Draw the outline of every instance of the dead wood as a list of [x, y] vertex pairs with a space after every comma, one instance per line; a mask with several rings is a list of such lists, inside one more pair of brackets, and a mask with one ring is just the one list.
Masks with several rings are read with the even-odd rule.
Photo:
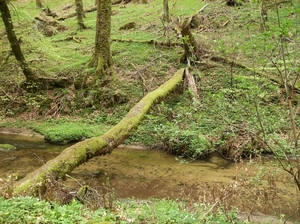
[[178, 46], [182, 46], [182, 43], [174, 42], [164, 41], [166, 42], [161, 41], [151, 40], [140, 40], [124, 39], [119, 39], [115, 38], [110, 41], [122, 42], [135, 43], [149, 44], [157, 46], [162, 46], [169, 47]]
[[[71, 13], [63, 16], [61, 16], [57, 19], [61, 21], [62, 20], [63, 20], [74, 17], [78, 14], [75, 12]], [[97, 10], [97, 6], [92, 6], [90, 7], [85, 9], [84, 12], [85, 13], [92, 12]]]
[[31, 92], [36, 92], [40, 90], [45, 89], [49, 90], [57, 88], [66, 88], [73, 84], [74, 82], [73, 78], [69, 77], [52, 78], [44, 77], [35, 77], [37, 78], [33, 81], [26, 81], [22, 83], [21, 87], [25, 89], [26, 91]]
[[193, 75], [190, 74], [188, 68], [185, 69], [184, 78], [184, 88], [188, 87], [187, 88], [191, 91], [191, 96], [194, 101], [199, 101], [199, 96], [197, 88], [196, 82]]
[[73, 84], [74, 82], [73, 78], [69, 77], [53, 78], [48, 78], [40, 77], [37, 79], [41, 82], [44, 89], [62, 88], [66, 88]]
[[55, 19], [44, 14], [40, 14], [39, 16], [35, 17], [35, 28], [48, 37], [56, 34], [59, 32], [67, 30], [67, 27], [61, 24]]
[[82, 38], [73, 36], [69, 36], [63, 39], [55, 40], [52, 42], [60, 42], [69, 41], [73, 41], [77, 43], [80, 43]]
[[198, 61], [200, 61], [207, 52], [206, 48], [203, 43], [197, 40], [196, 39], [193, 34], [191, 30], [191, 23], [193, 16], [189, 17], [184, 18], [183, 23], [178, 20], [174, 21], [174, 25], [173, 29], [176, 33], [177, 37], [181, 39], [182, 41], [182, 46], [184, 50], [184, 52], [180, 58], [180, 62], [185, 63], [187, 63], [189, 60], [193, 62]]
[[130, 22], [128, 23], [127, 23], [123, 25], [118, 29], [120, 30], [127, 30], [136, 28], [137, 24], [134, 22]]
[[[252, 72], [252, 73], [261, 77], [264, 77], [270, 80], [271, 81], [276, 83], [280, 85], [280, 87], [283, 87], [284, 84], [282, 82], [279, 78], [274, 77], [274, 76], [261, 71], [259, 71], [256, 69], [248, 67], [248, 66], [233, 60], [229, 59], [225, 57], [219, 56], [215, 56], [215, 55], [210, 58], [210, 59], [215, 62], [219, 62], [223, 63], [228, 64], [231, 66], [232, 66], [245, 69]], [[299, 94], [300, 92], [300, 86], [298, 85], [294, 86], [288, 85], [288, 88]]]
[[126, 4], [131, 2], [131, 0], [113, 0], [112, 3], [112, 5], [121, 4]]
[[42, 10], [45, 14], [47, 16], [55, 18], [57, 17], [57, 14], [56, 13], [52, 11], [47, 7], [48, 8], [43, 8]]
[[13, 190], [13, 195], [30, 195], [37, 196], [44, 193], [47, 179], [52, 178], [56, 180], [64, 178], [66, 174], [70, 173], [77, 167], [94, 157], [108, 154], [112, 152], [114, 148], [122, 143], [138, 125], [150, 108], [156, 103], [162, 99], [178, 86], [182, 81], [184, 69], [180, 69], [167, 81], [155, 90], [149, 93], [137, 103], [121, 121], [107, 132], [101, 136], [88, 139], [73, 145], [67, 148], [58, 156], [54, 159], [49, 161], [38, 169], [29, 174], [24, 178], [16, 183]]

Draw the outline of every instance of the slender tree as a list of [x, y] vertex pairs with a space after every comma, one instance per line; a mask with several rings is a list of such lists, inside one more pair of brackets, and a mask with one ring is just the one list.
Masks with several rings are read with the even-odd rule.
[[163, 17], [164, 21], [170, 22], [168, 21], [170, 21], [169, 10], [168, 0], [163, 0], [164, 15]]
[[266, 0], [261, 0], [261, 8], [260, 12], [261, 16], [261, 27], [264, 32], [266, 29], [266, 24], [265, 26], [267, 19], [267, 15], [268, 5], [268, 1]]
[[96, 72], [94, 82], [97, 79], [102, 79], [106, 76], [110, 74], [110, 68], [112, 63], [110, 47], [110, 43], [111, 21], [111, 0], [97, 0], [97, 15], [96, 26], [95, 45], [94, 54], [92, 59], [90, 63], [90, 67], [96, 67]]
[[76, 12], [77, 18], [78, 30], [82, 30], [87, 28], [86, 27], [83, 22], [84, 12], [83, 8], [83, 4], [82, 0], [75, 0]]
[[36, 8], [38, 9], [39, 8], [43, 8], [43, 6], [41, 0], [36, 0]]
[[15, 33], [12, 21], [12, 19], [7, 3], [10, 1], [6, 0], [0, 0], [0, 11], [2, 19], [6, 29], [7, 37], [10, 43], [12, 50], [13, 53], [15, 57], [19, 63], [26, 78], [26, 81], [29, 82], [35, 81], [37, 80], [35, 75], [31, 69], [29, 67], [25, 59], [21, 50], [20, 43], [20, 39], [17, 39], [17, 37]]

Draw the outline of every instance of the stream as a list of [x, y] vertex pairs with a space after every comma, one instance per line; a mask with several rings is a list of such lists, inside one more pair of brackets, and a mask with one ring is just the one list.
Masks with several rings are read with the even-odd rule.
[[[245, 215], [253, 218], [256, 214], [278, 216], [283, 213], [289, 221], [300, 221], [299, 202], [299, 195], [291, 177], [280, 169], [272, 159], [264, 158], [236, 163], [225, 159], [217, 153], [214, 153], [204, 160], [186, 161], [173, 155], [167, 154], [161, 151], [141, 149], [137, 147], [122, 147], [113, 150], [112, 154], [94, 158], [74, 170], [64, 182], [65, 185], [77, 189], [85, 183], [96, 189], [109, 186], [114, 189], [118, 198], [134, 198], [142, 200], [149, 198], [165, 198], [181, 200], [191, 203], [216, 203], [229, 208], [233, 206], [239, 209]], [[18, 179], [22, 178], [56, 156], [68, 146], [64, 145], [52, 145], [46, 142], [42, 138], [31, 135], [7, 134], [1, 133], [0, 138], [0, 144], [11, 144], [16, 146], [16, 150], [8, 151], [0, 151], [0, 178], [5, 179], [8, 175], [18, 173]]]

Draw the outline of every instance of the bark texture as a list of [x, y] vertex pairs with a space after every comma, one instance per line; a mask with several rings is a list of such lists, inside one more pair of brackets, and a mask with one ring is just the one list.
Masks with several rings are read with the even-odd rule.
[[111, 21], [111, 0], [97, 0], [97, 19], [96, 24], [95, 47], [94, 54], [89, 67], [96, 67], [95, 79], [101, 79], [110, 73], [109, 69], [112, 63], [110, 47], [110, 43]]
[[12, 18], [6, 0], [0, 0], [0, 12], [6, 31], [8, 40], [9, 40], [12, 50], [13, 53], [16, 59], [19, 63], [26, 78], [26, 81], [29, 82], [36, 81], [36, 78], [33, 72], [29, 67], [21, 50], [20, 43], [20, 39], [18, 40], [13, 27]]
[[261, 26], [262, 30], [266, 30], [266, 25], [265, 25], [267, 20], [267, 16], [268, 4], [268, 0], [261, 0], [261, 8], [260, 12], [261, 16]]
[[[174, 21], [175, 27], [174, 25], [173, 29], [182, 40], [182, 44], [184, 51], [184, 52], [180, 59], [180, 62], [185, 63], [191, 62], [200, 61], [207, 52], [205, 45], [201, 42], [196, 40], [191, 30], [191, 23], [196, 14], [189, 17], [184, 18], [184, 19], [181, 24], [179, 20]], [[199, 12], [204, 9], [206, 5], [199, 10]]]
[[183, 87], [185, 88], [186, 87], [190, 89], [191, 96], [193, 100], [194, 101], [198, 101], [200, 100], [197, 88], [196, 82], [194, 76], [189, 73], [189, 69], [187, 68], [185, 69], [184, 78], [184, 83]]
[[178, 42], [162, 41], [152, 40], [154, 39], [148, 40], [138, 40], [126, 39], [122, 39], [115, 38], [111, 39], [112, 43], [113, 41], [120, 42], [137, 43], [146, 44], [150, 44], [155, 46], [156, 47], [170, 47], [179, 46], [183, 46], [183, 44]]
[[84, 15], [83, 3], [82, 0], [75, 0], [76, 11], [77, 19], [78, 30], [81, 30], [86, 29], [86, 26], [85, 26], [83, 21]]
[[164, 21], [169, 22], [170, 21], [169, 10], [168, 0], [163, 0], [164, 15], [163, 17]]
[[184, 73], [184, 69], [180, 69], [166, 82], [155, 90], [149, 93], [133, 107], [130, 111], [117, 125], [113, 127], [107, 132], [101, 136], [85, 140], [65, 149], [59, 156], [47, 163], [21, 180], [17, 182], [12, 193], [14, 196], [21, 195], [28, 195], [37, 196], [41, 194], [45, 186], [48, 177], [59, 179], [72, 172], [77, 167], [95, 156], [105, 155], [111, 153], [113, 149], [123, 142], [138, 125], [150, 108], [154, 104], [163, 98], [179, 85], [182, 81]]
[[[61, 15], [57, 20], [61, 21], [77, 16], [77, 13], [76, 12], [72, 12], [72, 13], [65, 15]], [[85, 13], [93, 12], [97, 10], [97, 6], [92, 6], [83, 10], [85, 11], [82, 13], [86, 14]]]
[[43, 6], [41, 0], [36, 0], [36, 8], [38, 9], [39, 8], [43, 8]]
[[197, 42], [192, 33], [190, 29], [190, 18], [186, 18], [188, 19], [185, 19], [181, 26], [181, 35], [183, 39], [183, 43], [184, 53], [181, 58], [180, 61], [184, 63], [188, 61], [188, 59], [191, 59], [196, 60], [200, 59], [200, 55], [198, 51], [200, 50], [199, 44]]

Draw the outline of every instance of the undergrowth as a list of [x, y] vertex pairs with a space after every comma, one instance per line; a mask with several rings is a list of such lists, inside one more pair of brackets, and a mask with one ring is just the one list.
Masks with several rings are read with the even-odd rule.
[[[165, 199], [159, 200], [151, 199], [147, 201], [141, 201], [133, 199], [130, 199], [126, 202], [116, 202], [114, 209], [110, 211], [102, 208], [93, 211], [83, 205], [74, 199], [69, 205], [59, 205], [55, 203], [45, 201], [30, 197], [23, 197], [21, 198], [15, 198], [7, 200], [3, 198], [0, 198], [0, 204], [1, 208], [0, 215], [0, 222], [9, 224], [20, 223], [50, 223], [52, 224], [81, 223], [136, 223], [199, 223], [200, 221], [201, 213], [204, 205], [196, 204], [194, 205], [195, 209], [192, 213], [185, 203], [178, 203], [174, 201]], [[220, 213], [206, 219], [207, 222], [226, 223], [232, 223], [231, 221], [227, 221], [227, 218], [220, 209]], [[236, 215], [232, 212], [232, 220], [234, 220]]]
[[[41, 76], [58, 77], [72, 77], [76, 84], [66, 89], [45, 90], [35, 94], [24, 91], [21, 87], [22, 77], [14, 59], [8, 56], [1, 67], [5, 75], [2, 80], [1, 117], [20, 115], [31, 120], [38, 116], [39, 120], [69, 116], [81, 116], [83, 123], [86, 117], [91, 117], [92, 122], [101, 120], [107, 126], [116, 124], [142, 96], [153, 90], [170, 76], [177, 69], [185, 65], [178, 63], [183, 50], [180, 46], [172, 47], [136, 42], [147, 40], [181, 42], [174, 29], [185, 17], [193, 15], [194, 24], [193, 32], [199, 42], [204, 43], [213, 56], [220, 54], [233, 63], [217, 63], [208, 56], [193, 64], [191, 71], [197, 82], [200, 98], [200, 102], [192, 102], [187, 91], [182, 95], [173, 94], [151, 110], [137, 130], [126, 142], [141, 142], [153, 148], [158, 146], [166, 151], [194, 158], [216, 150], [231, 158], [234, 153], [229, 150], [234, 146], [240, 156], [246, 150], [246, 155], [273, 152], [262, 142], [280, 136], [280, 142], [288, 149], [291, 140], [289, 136], [290, 128], [286, 101], [281, 86], [272, 79], [277, 77], [276, 71], [289, 68], [291, 72], [295, 71], [295, 59], [290, 52], [297, 53], [297, 6], [289, 3], [280, 3], [280, 13], [279, 18], [274, 8], [270, 9], [266, 26], [268, 30], [261, 30], [259, 3], [250, 1], [238, 7], [229, 7], [224, 3], [212, 2], [206, 5], [202, 2], [195, 1], [181, 2], [176, 1], [170, 4], [170, 14], [173, 20], [169, 23], [162, 21], [162, 5], [155, 0], [145, 5], [134, 3], [113, 6], [111, 48], [114, 64], [113, 68], [114, 74], [113, 81], [100, 89], [90, 89], [82, 86], [82, 80], [94, 72], [87, 65], [92, 55], [95, 29], [94, 24], [95, 12], [87, 13], [84, 21], [88, 29], [79, 32], [75, 30], [76, 18], [66, 19], [61, 23], [66, 29], [46, 38], [37, 30], [32, 28], [33, 14], [38, 15], [40, 10], [35, 9], [34, 2], [27, 4], [17, 4], [13, 12], [15, 28], [23, 41], [22, 48], [29, 63]], [[71, 127], [54, 120], [53, 124], [62, 126], [55, 128], [46, 120], [32, 128], [42, 133], [52, 142], [77, 141], [97, 135], [104, 132], [93, 130], [94, 126], [81, 124], [83, 128]], [[46, 4], [60, 16], [72, 12], [73, 8], [64, 3], [54, 1]], [[285, 62], [280, 57], [280, 39], [283, 34], [284, 47], [289, 56]], [[120, 26], [133, 21], [137, 23], [135, 29], [119, 30]], [[299, 99], [295, 93], [292, 103], [297, 107]], [[8, 43], [1, 53], [8, 55], [9, 50]], [[93, 5], [94, 1], [86, 1], [85, 7]], [[244, 67], [235, 65], [235, 61], [245, 63]], [[266, 77], [256, 72], [271, 72]], [[299, 125], [299, 118], [295, 117], [295, 124]], [[8, 42], [2, 34], [1, 41]], [[282, 21], [278, 28], [278, 18]], [[6, 90], [7, 82], [11, 88]], [[11, 70], [10, 63], [14, 65]], [[201, 13], [195, 14], [200, 9]]]
[[[186, 67], [178, 61], [184, 50], [179, 46], [170, 48], [151, 44], [131, 42], [144, 40], [167, 41], [181, 43], [181, 39], [173, 28], [187, 16], [191, 16], [199, 10], [197, 27], [192, 30], [195, 37], [209, 49], [208, 55], [193, 63], [190, 71], [196, 80], [200, 101], [192, 101], [188, 89], [182, 94], [174, 93], [152, 108], [136, 131], [125, 143], [141, 142], [152, 148], [157, 148], [194, 159], [213, 151], [219, 151], [224, 156], [238, 161], [271, 152], [280, 159], [287, 161], [286, 171], [300, 172], [289, 163], [288, 156], [299, 156], [299, 148], [298, 144], [300, 119], [299, 114], [299, 45], [298, 41], [299, 29], [299, 6], [293, 2], [280, 2], [278, 6], [269, 9], [267, 22], [262, 26], [259, 1], [250, 1], [236, 7], [228, 7], [224, 1], [215, 1], [207, 3], [194, 0], [171, 2], [170, 10], [173, 21], [168, 23], [162, 21], [162, 3], [158, 0], [154, 0], [146, 4], [132, 3], [113, 6], [111, 47], [114, 64], [113, 68], [114, 76], [112, 83], [100, 89], [90, 89], [81, 87], [82, 78], [93, 74], [94, 69], [87, 66], [92, 55], [95, 30], [95, 12], [87, 13], [84, 21], [89, 28], [81, 32], [76, 31], [76, 18], [71, 18], [61, 22], [67, 29], [47, 38], [34, 28], [33, 20], [40, 12], [36, 9], [33, 2], [16, 3], [16, 7], [12, 9], [15, 29], [22, 42], [22, 49], [30, 66], [41, 76], [54, 77], [72, 77], [77, 84], [66, 89], [44, 90], [34, 94], [24, 90], [21, 85], [24, 78], [18, 65], [11, 54], [4, 30], [0, 28], [1, 58], [0, 70], [2, 75], [0, 81], [1, 126], [11, 125], [7, 118], [36, 119], [43, 122], [33, 124], [18, 121], [16, 125], [29, 127], [43, 134], [52, 142], [62, 142], [77, 141], [104, 133], [111, 125], [115, 125], [141, 97], [156, 88], [180, 67]], [[189, 220], [198, 217], [174, 207], [173, 202], [161, 201], [164, 206], [158, 205], [157, 216], [167, 211], [173, 219], [184, 216]], [[55, 12], [66, 14], [72, 11], [63, 9], [70, 2], [64, 1], [52, 1], [46, 4]], [[151, 205], [147, 203], [140, 205], [146, 212], [134, 213], [141, 208], [132, 206], [135, 210], [125, 216], [137, 215], [142, 219], [150, 219], [147, 215], [154, 212], [146, 209]], [[120, 26], [133, 21], [137, 23], [137, 28], [130, 30], [119, 30]], [[72, 121], [63, 117], [81, 116], [80, 121]], [[74, 210], [84, 211], [79, 209], [80, 205], [74, 202]], [[93, 0], [85, 1], [86, 6], [95, 4]], [[154, 222], [168, 222], [157, 217]], [[122, 212], [131, 210], [127, 207]], [[160, 213], [159, 206], [164, 207]]]

